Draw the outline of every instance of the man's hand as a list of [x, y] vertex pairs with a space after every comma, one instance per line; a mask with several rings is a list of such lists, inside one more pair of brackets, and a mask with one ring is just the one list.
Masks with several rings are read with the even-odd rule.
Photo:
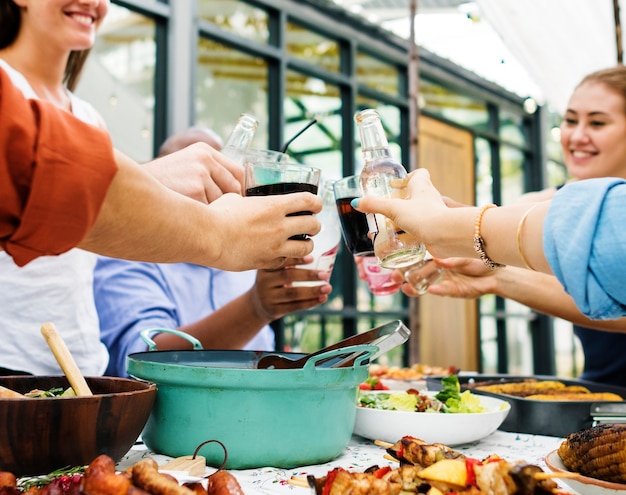
[[[327, 282], [328, 272], [296, 268], [296, 265], [310, 263], [312, 259], [311, 255], [303, 258], [294, 258], [286, 260], [283, 268], [272, 270], [258, 270], [255, 284], [250, 291], [253, 306], [257, 314], [269, 322], [279, 318], [287, 314], [311, 308], [327, 301], [332, 288]], [[312, 281], [318, 282], [321, 280], [326, 281], [325, 284], [307, 287], [294, 287], [293, 282]]]
[[[313, 215], [321, 211], [322, 201], [318, 196], [305, 192], [280, 195], [244, 197], [234, 194], [225, 194], [208, 206], [213, 212], [212, 216], [215, 226], [214, 245], [219, 243], [219, 258], [213, 265], [225, 270], [238, 271], [250, 269], [275, 269], [283, 267], [287, 258], [295, 257], [300, 258], [310, 254], [313, 248], [313, 240], [295, 240], [290, 237], [303, 234], [314, 236], [322, 229], [319, 220]], [[309, 212], [313, 214], [294, 215], [300, 212]]]
[[243, 168], [206, 143], [198, 142], [180, 150], [147, 163], [142, 166], [167, 187], [191, 198], [206, 203], [210, 203], [224, 194], [229, 192], [242, 194]]

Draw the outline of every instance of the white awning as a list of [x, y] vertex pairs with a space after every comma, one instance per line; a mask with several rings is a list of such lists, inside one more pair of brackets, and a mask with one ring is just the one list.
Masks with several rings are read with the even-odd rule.
[[[589, 72], [617, 64], [613, 0], [418, 0], [418, 14], [416, 24], [416, 40], [418, 44], [522, 96], [530, 96], [542, 103], [547, 102], [557, 111], [562, 112], [574, 87]], [[410, 0], [334, 0], [337, 4], [371, 21], [382, 25], [398, 35], [407, 37], [409, 33]], [[621, 9], [622, 26], [626, 20], [626, 11]]]

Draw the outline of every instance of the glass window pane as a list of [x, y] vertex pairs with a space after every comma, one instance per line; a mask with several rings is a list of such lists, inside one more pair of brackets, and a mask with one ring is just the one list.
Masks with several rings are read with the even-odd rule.
[[142, 162], [150, 160], [152, 156], [154, 117], [154, 79], [156, 55], [155, 32], [154, 20], [111, 3], [109, 12], [98, 33], [94, 47], [87, 61], [76, 94], [93, 104], [103, 117], [115, 146], [123, 152], [138, 161]]
[[287, 151], [298, 162], [321, 168], [323, 179], [336, 179], [342, 177], [341, 132], [342, 128], [341, 109], [341, 101], [338, 88], [320, 79], [307, 76], [290, 70], [287, 75], [287, 93], [284, 108], [286, 120], [284, 142], [288, 141], [298, 134], [313, 118], [317, 118], [318, 122], [309, 128], [291, 142]]
[[398, 67], [384, 61], [379, 58], [371, 56], [362, 52], [358, 52], [356, 60], [356, 70], [358, 82], [385, 94], [394, 95], [399, 95], [399, 71]]
[[556, 161], [562, 161], [562, 150], [560, 142], [561, 132], [560, 128], [561, 116], [553, 112], [546, 112], [547, 116], [546, 117], [547, 124], [546, 125], [547, 133], [545, 137], [546, 147], [548, 157]]
[[569, 175], [566, 168], [564, 164], [560, 162], [556, 162], [552, 160], [548, 160], [546, 164], [547, 172], [547, 187], [556, 187], [565, 183], [569, 179]]
[[499, 132], [501, 139], [509, 143], [521, 146], [526, 146], [528, 143], [524, 131], [522, 115], [502, 110], [500, 113], [500, 128]]
[[331, 72], [338, 72], [340, 67], [340, 57], [339, 44], [334, 40], [323, 36], [293, 22], [287, 22], [286, 47], [289, 54], [294, 56], [316, 66]]
[[480, 298], [479, 304], [481, 313], [480, 322], [480, 342], [481, 364], [483, 373], [488, 374], [493, 374], [498, 372], [498, 353], [496, 319], [492, 316], [495, 296], [491, 295], [487, 295]]
[[524, 192], [524, 179], [523, 174], [524, 154], [519, 150], [503, 145], [501, 148], [501, 178], [502, 182], [501, 187], [502, 205], [510, 204], [518, 200]]
[[419, 99], [420, 107], [427, 111], [445, 118], [461, 125], [484, 131], [489, 129], [488, 125], [489, 121], [487, 107], [485, 103], [443, 87], [437, 84], [422, 78], [420, 82], [420, 88]]
[[475, 148], [477, 165], [476, 172], [476, 204], [481, 205], [493, 203], [493, 192], [492, 157], [490, 144], [486, 139], [480, 138], [475, 138]]
[[260, 121], [252, 145], [253, 147], [268, 148], [267, 83], [267, 64], [262, 58], [250, 56], [212, 40], [201, 38], [199, 42], [196, 76], [196, 123], [213, 129], [224, 139], [227, 138], [241, 113], [250, 113]]
[[245, 38], [259, 42], [267, 43], [269, 38], [268, 17], [267, 12], [243, 2], [235, 0], [199, 0], [198, 5], [198, 14], [200, 19], [212, 23], [225, 30]]

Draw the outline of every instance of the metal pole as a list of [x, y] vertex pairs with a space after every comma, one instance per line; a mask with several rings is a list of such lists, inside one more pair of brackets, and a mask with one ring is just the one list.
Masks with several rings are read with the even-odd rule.
[[418, 7], [418, 0], [410, 0], [410, 26], [409, 49], [408, 76], [409, 117], [409, 169], [414, 170], [419, 166], [418, 149], [419, 139], [418, 135], [419, 129], [418, 123], [419, 117], [419, 106], [418, 102], [419, 94], [419, 56], [417, 44], [415, 40], [415, 19]]
[[[419, 94], [419, 56], [417, 44], [415, 38], [415, 19], [417, 14], [418, 4], [418, 0], [410, 0], [410, 27], [408, 73], [407, 77], [408, 83], [409, 123], [409, 170], [415, 170], [419, 165], [419, 157], [418, 153], [419, 137], [418, 138], [419, 128], [418, 124], [419, 118], [419, 106], [418, 102]], [[409, 305], [409, 323], [412, 333], [411, 341], [408, 347], [408, 359], [409, 363], [415, 363], [421, 361], [419, 341], [421, 329], [420, 306], [418, 298], [411, 298]]]
[[623, 49], [621, 28], [620, 13], [619, 0], [613, 0], [613, 6], [615, 26], [616, 45], [617, 51], [617, 64], [623, 64]]

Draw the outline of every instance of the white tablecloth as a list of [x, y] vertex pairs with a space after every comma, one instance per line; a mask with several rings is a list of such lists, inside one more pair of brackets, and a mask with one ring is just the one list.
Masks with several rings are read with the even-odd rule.
[[[385, 450], [366, 439], [354, 436], [342, 455], [328, 463], [291, 469], [283, 469], [268, 467], [244, 470], [231, 470], [239, 482], [246, 495], [298, 495], [311, 493], [306, 489], [294, 486], [287, 483], [292, 476], [305, 476], [309, 474], [321, 477], [334, 467], [342, 467], [349, 470], [362, 471], [374, 465], [397, 467], [397, 464], [384, 458]], [[544, 461], [545, 456], [560, 445], [562, 438], [498, 431], [478, 442], [452, 447], [468, 456], [481, 459], [495, 453], [506, 460], [523, 460], [531, 464], [535, 464], [547, 471]], [[161, 466], [172, 458], [150, 452], [144, 445], [137, 445], [118, 463], [118, 469], [123, 470], [145, 457], [153, 457]], [[207, 467], [206, 474], [214, 472], [215, 468]], [[288, 441], [287, 435], [284, 441]]]

